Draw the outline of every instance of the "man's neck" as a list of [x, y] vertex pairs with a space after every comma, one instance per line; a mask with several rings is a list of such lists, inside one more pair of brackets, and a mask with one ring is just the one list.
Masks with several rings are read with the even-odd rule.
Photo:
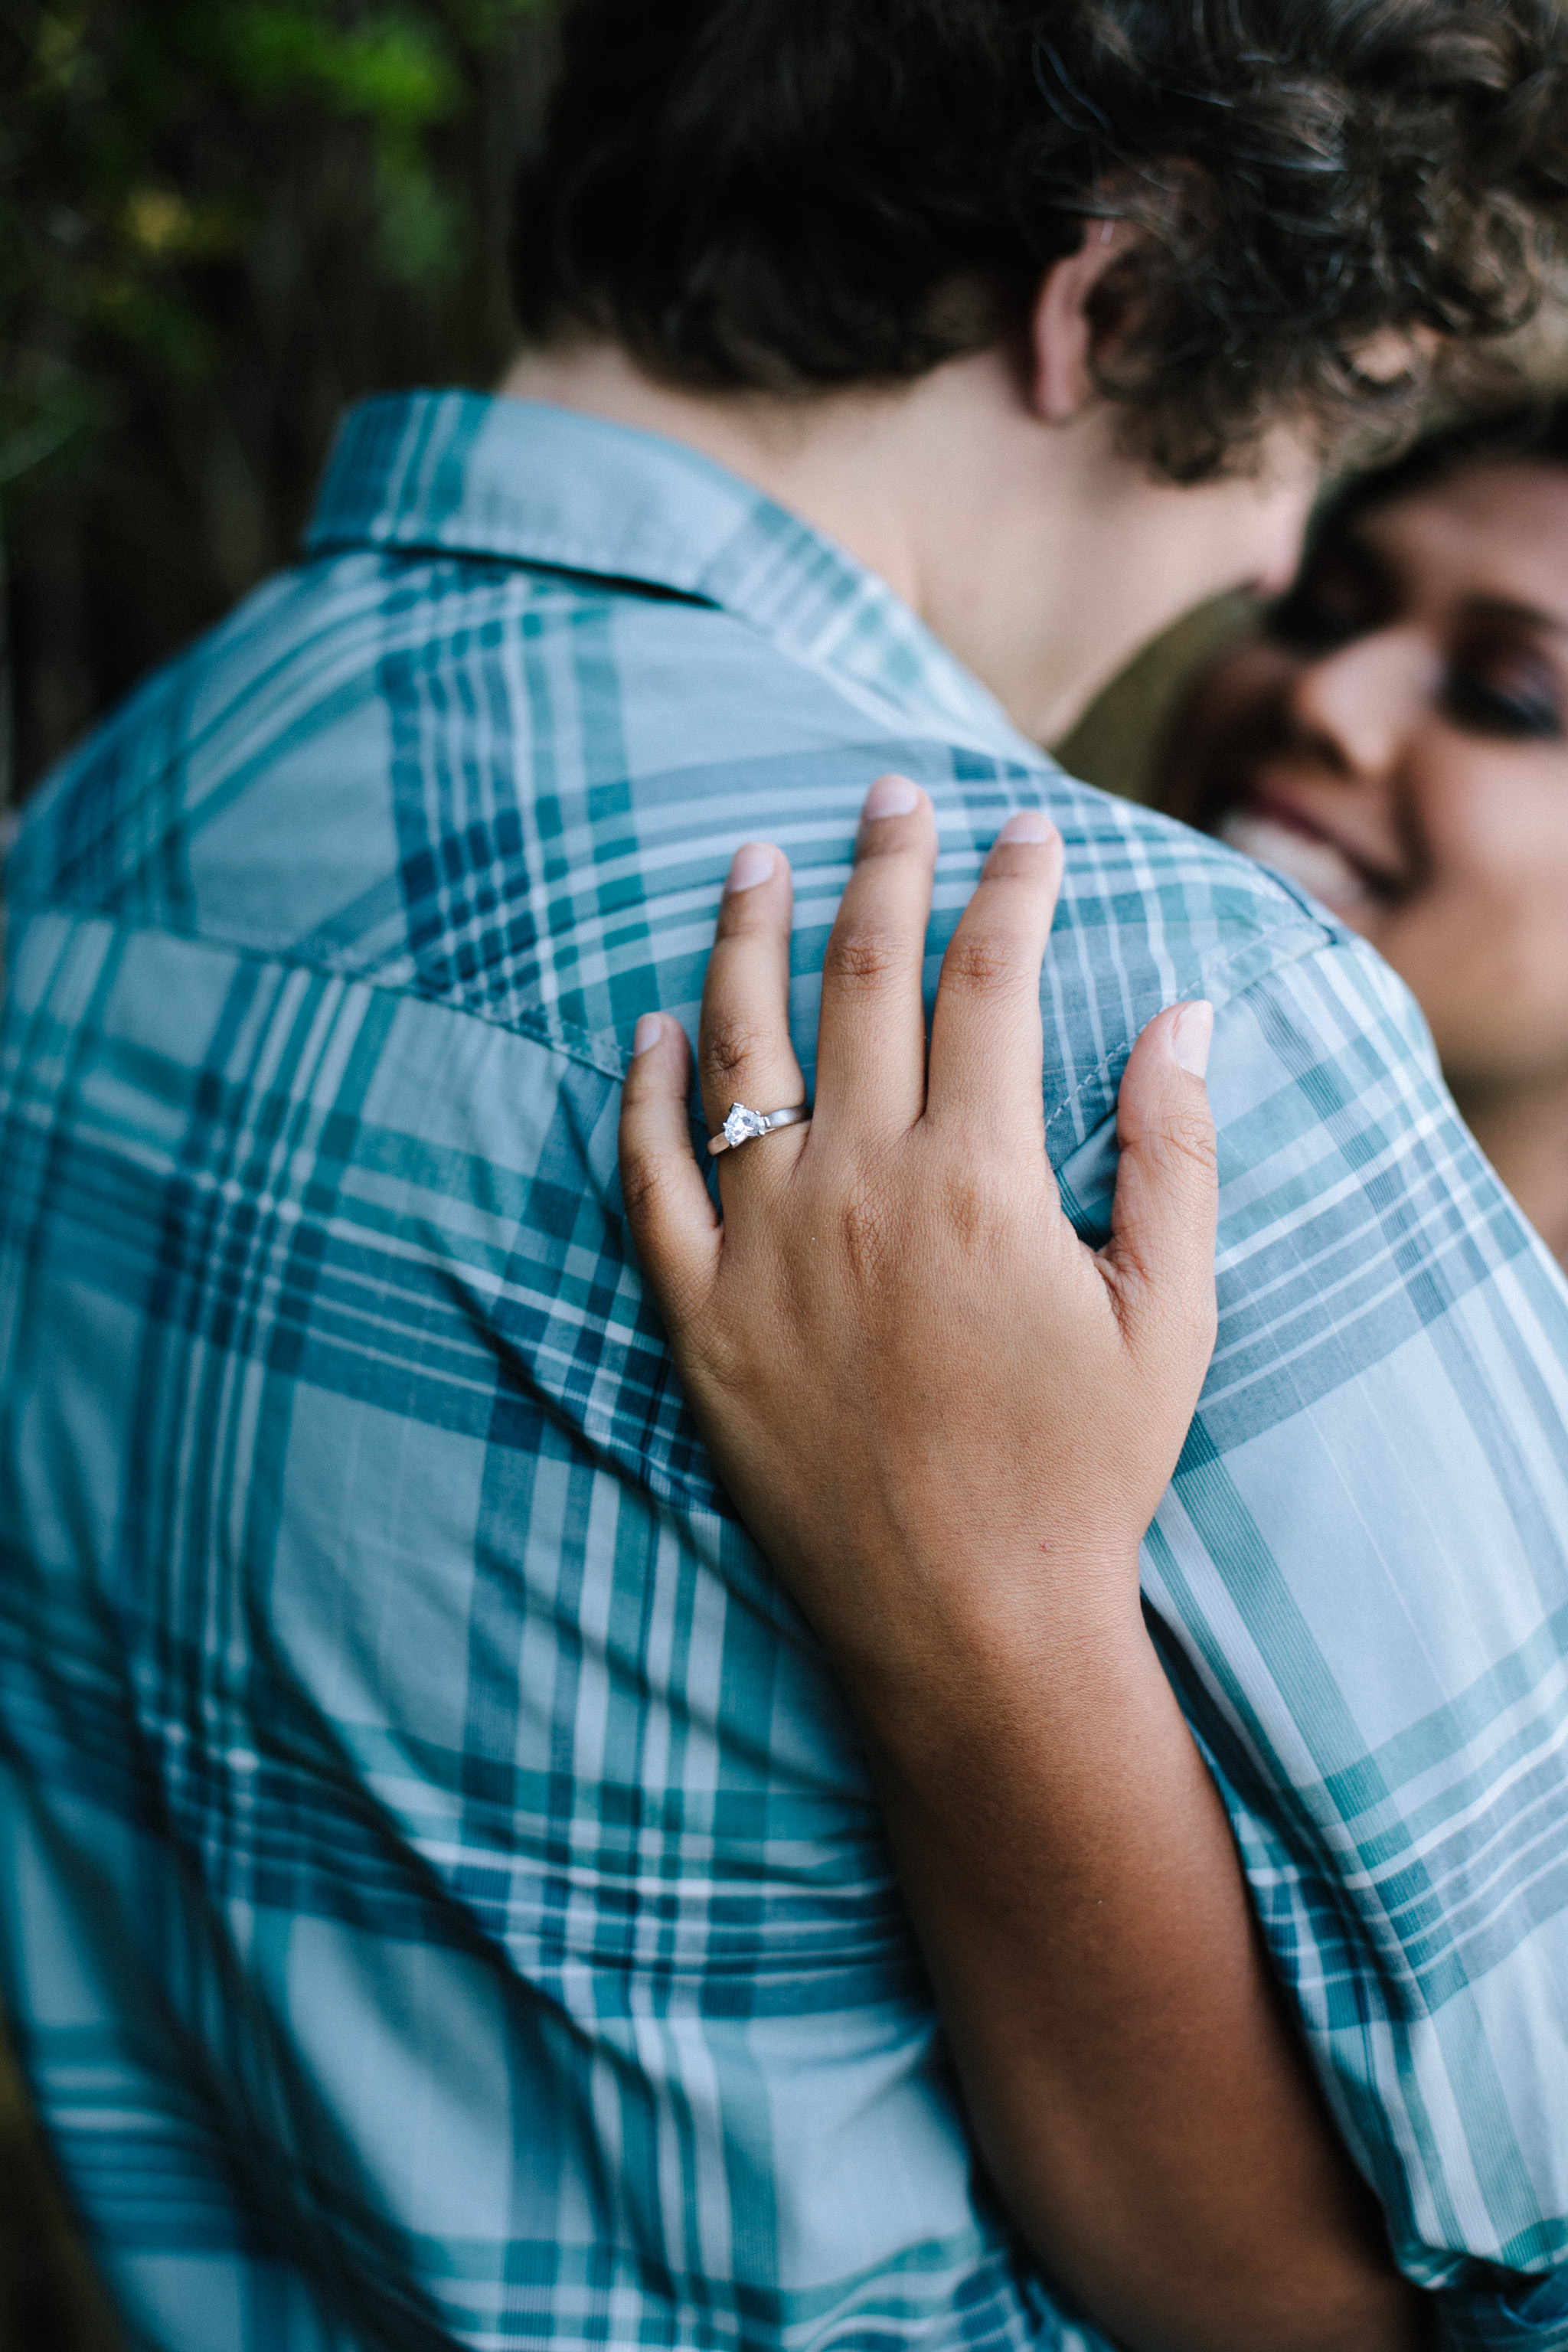
[[1122, 446], [1123, 412], [1096, 393], [1085, 361], [1068, 396], [1047, 395], [1023, 341], [963, 356], [907, 384], [792, 398], [744, 394], [706, 394], [653, 383], [612, 344], [585, 342], [529, 354], [514, 364], [500, 390], [667, 436], [705, 453], [846, 547], [900, 595], [996, 697], [1026, 736], [1050, 743], [1068, 730], [1091, 697], [1140, 646], [1193, 604], [1244, 583], [1281, 589], [1292, 574], [1315, 478], [1310, 436], [1279, 428], [1255, 471], [1188, 489], [1156, 481]]
[[[550, 403], [663, 435], [699, 449], [842, 545], [886, 583], [992, 690], [1026, 733], [1043, 741], [1066, 730], [1106, 667], [1072, 616], [1073, 546], [1082, 525], [1074, 516], [1068, 429], [1054, 436], [1029, 415], [1009, 358], [993, 351], [952, 362], [907, 386], [788, 399], [757, 394], [705, 395], [653, 383], [611, 344], [585, 344], [524, 355], [502, 382], [503, 394]], [[1040, 517], [1059, 517], [1059, 529], [1042, 530]], [[1059, 488], [1046, 478], [1053, 467], [1065, 476]]]
[[1456, 1100], [1478, 1142], [1519, 1204], [1558, 1260], [1568, 1266], [1568, 1081], [1555, 1081], [1533, 1087], [1471, 1090], [1456, 1087]]

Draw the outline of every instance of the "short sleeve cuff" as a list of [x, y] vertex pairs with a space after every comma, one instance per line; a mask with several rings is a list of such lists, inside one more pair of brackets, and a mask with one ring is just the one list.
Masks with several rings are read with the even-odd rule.
[[1493, 2271], [1489, 2285], [1468, 2285], [1435, 2297], [1438, 2324], [1437, 2341], [1441, 2352], [1568, 2352], [1568, 2265], [1535, 2278]]

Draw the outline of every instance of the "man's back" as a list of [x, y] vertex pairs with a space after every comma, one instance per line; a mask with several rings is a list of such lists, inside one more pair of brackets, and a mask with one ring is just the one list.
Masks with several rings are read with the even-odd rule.
[[31, 818], [16, 858], [0, 1186], [7, 1408], [0, 1442], [0, 1715], [12, 1871], [3, 1964], [40, 2105], [130, 2319], [170, 2347], [531, 2342], [717, 2346], [1080, 2343], [978, 2191], [852, 1731], [807, 1635], [718, 1495], [626, 1252], [614, 1169], [617, 1082], [638, 1013], [694, 1008], [723, 866], [742, 838], [780, 840], [797, 870], [797, 1039], [809, 1076], [816, 970], [866, 784], [894, 763], [931, 787], [942, 830], [935, 950], [1005, 814], [1048, 797], [1068, 843], [1068, 883], [1047, 976], [1047, 1138], [1086, 1230], [1104, 1208], [1120, 1065], [1155, 1005], [1201, 989], [1221, 1010], [1213, 1076], [1226, 1187], [1220, 1345], [1199, 1425], [1146, 1555], [1173, 1674], [1223, 1774], [1268, 1932], [1412, 2271], [1493, 2292], [1473, 2260], [1534, 2273], [1568, 2252], [1568, 2158], [1509, 2074], [1524, 2034], [1547, 2117], [1568, 2062], [1549, 1996], [1568, 1979], [1559, 1613], [1568, 1603], [1568, 1325], [1561, 1286], [1451, 1118], [1406, 1002], [1359, 949], [1239, 860], [1058, 779], [886, 589], [752, 490], [675, 446], [550, 411], [456, 396], [376, 404], [350, 426], [301, 571], [272, 585], [90, 744]]

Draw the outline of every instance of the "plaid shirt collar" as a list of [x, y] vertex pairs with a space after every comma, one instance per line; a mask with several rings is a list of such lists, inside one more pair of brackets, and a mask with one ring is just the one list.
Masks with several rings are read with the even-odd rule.
[[993, 698], [881, 580], [843, 549], [721, 467], [679, 442], [563, 409], [500, 396], [461, 392], [387, 395], [361, 404], [344, 420], [305, 541], [312, 555], [369, 546], [433, 551], [543, 567], [701, 601], [746, 622], [795, 658], [825, 669], [900, 720], [1007, 761], [1040, 761]]

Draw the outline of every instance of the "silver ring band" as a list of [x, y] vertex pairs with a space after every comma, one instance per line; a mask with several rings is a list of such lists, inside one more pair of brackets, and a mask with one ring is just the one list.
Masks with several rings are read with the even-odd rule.
[[731, 1105], [721, 1129], [709, 1139], [708, 1150], [713, 1155], [738, 1149], [742, 1145], [783, 1128], [809, 1122], [811, 1113], [808, 1106], [805, 1104], [764, 1113], [754, 1112], [739, 1101]]

